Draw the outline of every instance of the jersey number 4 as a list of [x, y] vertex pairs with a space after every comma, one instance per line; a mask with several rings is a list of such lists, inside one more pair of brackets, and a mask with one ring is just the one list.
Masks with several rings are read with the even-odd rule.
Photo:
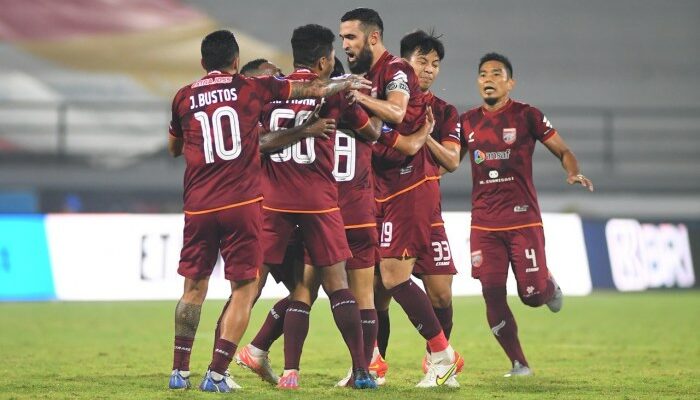
[[[211, 117], [211, 123], [209, 117], [206, 112], [201, 111], [194, 114], [195, 119], [200, 122], [203, 139], [203, 148], [206, 165], [215, 162], [214, 151], [221, 160], [232, 160], [238, 157], [241, 153], [241, 135], [238, 116], [236, 110], [228, 106], [224, 106], [216, 109]], [[230, 149], [227, 149], [224, 137], [224, 126], [223, 122], [224, 118], [228, 119], [232, 145]], [[213, 142], [212, 139], [212, 131], [213, 133]]]

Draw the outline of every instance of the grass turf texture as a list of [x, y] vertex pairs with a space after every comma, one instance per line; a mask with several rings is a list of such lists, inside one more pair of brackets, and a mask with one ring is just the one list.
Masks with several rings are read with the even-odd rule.
[[[700, 291], [669, 291], [638, 294], [599, 293], [583, 298], [566, 298], [564, 311], [555, 315], [544, 309], [531, 309], [521, 305], [516, 297], [508, 297], [519, 325], [521, 342], [536, 376], [529, 378], [501, 378], [509, 368], [508, 361], [487, 327], [482, 299], [478, 297], [455, 298], [452, 345], [466, 357], [466, 368], [459, 378], [461, 389], [422, 390], [413, 387], [421, 377], [420, 367], [424, 343], [398, 307], [392, 304], [388, 384], [376, 391], [357, 391], [332, 387], [348, 370], [349, 356], [333, 323], [327, 301], [318, 300], [311, 318], [311, 329], [302, 358], [301, 390], [292, 393], [275, 389], [234, 364], [230, 367], [235, 380], [244, 387], [243, 392], [231, 395], [254, 399], [310, 398], [317, 399], [374, 398], [378, 399], [475, 398], [561, 399], [616, 398], [698, 398], [700, 391]], [[212, 398], [217, 395], [191, 390], [187, 392], [171, 392], [166, 387], [172, 359], [172, 332], [175, 301], [165, 302], [66, 303], [0, 303], [0, 399], [80, 398], [85, 399], [179, 399]], [[191, 362], [193, 385], [198, 385], [210, 359], [214, 324], [223, 301], [209, 301], [204, 308]], [[268, 300], [257, 304], [243, 344], [247, 343], [260, 325], [272, 302]], [[272, 348], [272, 362], [277, 371], [283, 366], [282, 342], [278, 341]]]

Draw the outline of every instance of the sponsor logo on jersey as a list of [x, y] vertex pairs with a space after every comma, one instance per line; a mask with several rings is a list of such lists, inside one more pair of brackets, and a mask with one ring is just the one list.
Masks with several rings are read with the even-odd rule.
[[510, 144], [514, 143], [516, 139], [516, 128], [504, 128], [502, 134], [503, 139], [505, 143]]
[[474, 153], [474, 162], [477, 164], [479, 164], [483, 162], [486, 158], [486, 157], [485, 153], [479, 150], [475, 150]]
[[474, 151], [474, 160], [476, 164], [480, 164], [482, 162], [486, 160], [507, 160], [510, 158], [511, 150], [512, 149], [508, 149], [504, 151], [490, 152], [484, 152], [478, 149]]
[[483, 261], [483, 257], [482, 252], [481, 250], [479, 250], [471, 252], [471, 261], [472, 267], [477, 268], [478, 268], [482, 265]]
[[500, 173], [496, 170], [490, 170], [488, 176], [489, 174], [489, 178], [493, 179], [498, 178], [499, 174]]
[[400, 169], [400, 175], [410, 174], [412, 172], [413, 166], [411, 165], [408, 166]]
[[529, 205], [516, 205], [515, 207], [514, 205], [513, 211], [516, 213], [523, 213], [528, 211]]

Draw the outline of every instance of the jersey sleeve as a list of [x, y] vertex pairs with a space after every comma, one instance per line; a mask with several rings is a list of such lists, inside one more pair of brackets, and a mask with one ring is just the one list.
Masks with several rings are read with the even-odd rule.
[[398, 140], [399, 132], [394, 129], [386, 124], [384, 122], [381, 129], [380, 135], [377, 141], [380, 143], [393, 148], [396, 144]]
[[262, 76], [253, 78], [258, 84], [257, 91], [258, 89], [258, 94], [262, 99], [264, 104], [277, 100], [286, 100], [289, 98], [291, 91], [291, 81], [283, 78], [271, 76]]
[[461, 146], [461, 133], [459, 127], [459, 115], [456, 108], [451, 105], [447, 105], [440, 128], [439, 136], [441, 142], [451, 142]]
[[180, 102], [181, 94], [180, 90], [175, 96], [172, 103], [171, 110], [171, 120], [169, 126], [169, 132], [170, 136], [177, 138], [182, 138], [183, 134], [181, 124], [180, 116], [178, 112], [178, 106]]
[[465, 150], [468, 146], [468, 142], [472, 140], [472, 133], [469, 122], [468, 117], [469, 112], [465, 112], [460, 116], [456, 130], [457, 129], [459, 133], [461, 147]]
[[400, 92], [410, 96], [410, 90], [409, 77], [412, 73], [415, 77], [413, 70], [409, 71], [410, 66], [407, 67], [408, 64], [395, 64], [391, 63], [389, 68], [386, 69], [386, 85], [383, 92], [388, 96], [390, 92]]
[[369, 121], [369, 117], [365, 110], [357, 103], [349, 104], [346, 99], [342, 94], [338, 94], [341, 96], [343, 105], [343, 112], [341, 116], [342, 121], [352, 129], [359, 129], [365, 126]]
[[553, 136], [556, 132], [551, 123], [543, 113], [538, 109], [534, 107], [529, 107], [527, 111], [527, 115], [531, 133], [535, 138], [541, 142], [544, 142]]

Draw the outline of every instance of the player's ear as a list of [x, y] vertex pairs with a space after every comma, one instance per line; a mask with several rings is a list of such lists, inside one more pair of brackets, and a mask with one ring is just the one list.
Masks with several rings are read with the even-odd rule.
[[508, 81], [507, 86], [509, 91], [513, 90], [516, 84], [516, 80], [512, 78], [511, 77]]
[[370, 43], [371, 45], [375, 45], [379, 42], [380, 36], [380, 32], [376, 30], [370, 34]]
[[238, 72], [239, 60], [240, 60], [239, 56], [235, 56], [231, 65], [232, 70]]

